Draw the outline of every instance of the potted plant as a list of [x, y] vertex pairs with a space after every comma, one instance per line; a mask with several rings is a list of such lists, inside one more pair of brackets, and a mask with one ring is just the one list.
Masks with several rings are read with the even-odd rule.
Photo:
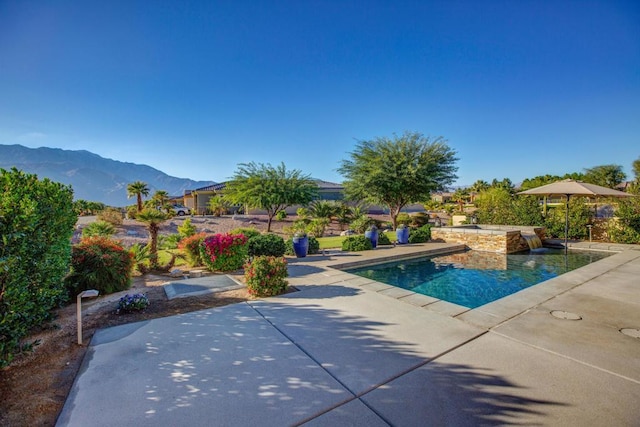
[[309, 244], [308, 237], [306, 233], [302, 232], [296, 232], [292, 238], [294, 251], [295, 255], [299, 258], [307, 256]]
[[399, 244], [406, 244], [408, 243], [409, 235], [409, 229], [406, 224], [399, 224], [396, 230], [397, 242]]
[[378, 239], [379, 235], [377, 227], [375, 225], [371, 225], [365, 232], [365, 237], [371, 241], [372, 246], [374, 249], [377, 247]]

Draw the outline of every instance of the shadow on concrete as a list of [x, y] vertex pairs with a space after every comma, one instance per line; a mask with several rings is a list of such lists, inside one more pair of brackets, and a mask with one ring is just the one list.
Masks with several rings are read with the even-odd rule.
[[[64, 425], [248, 425], [275, 426], [300, 424], [363, 395], [370, 408], [391, 424], [406, 423], [407, 419], [415, 425], [434, 424], [456, 412], [458, 419], [472, 426], [507, 420], [517, 422], [522, 413], [541, 414], [547, 405], [559, 405], [563, 403], [528, 399], [520, 396], [519, 387], [494, 373], [462, 365], [448, 365], [432, 361], [420, 373], [419, 381], [406, 386], [390, 383], [378, 390], [380, 386], [428, 362], [410, 343], [381, 338], [381, 329], [390, 324], [311, 304], [299, 305], [257, 300], [252, 305], [240, 304], [149, 321], [139, 328], [128, 326], [123, 338], [93, 348], [92, 356], [74, 385], [58, 423]], [[334, 286], [335, 297], [358, 291]], [[374, 397], [377, 392], [383, 393], [381, 403]], [[402, 418], [395, 419], [396, 410], [400, 411]], [[405, 398], [408, 389], [411, 399]]]
[[289, 264], [288, 267], [289, 277], [298, 277], [318, 273], [325, 271], [325, 269], [320, 268], [308, 265], [293, 265]]

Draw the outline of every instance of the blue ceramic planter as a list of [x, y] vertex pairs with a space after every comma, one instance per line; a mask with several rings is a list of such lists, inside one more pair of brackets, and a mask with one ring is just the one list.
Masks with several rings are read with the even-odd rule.
[[374, 249], [377, 247], [379, 235], [378, 231], [376, 227], [372, 227], [371, 229], [366, 231], [365, 233], [365, 237], [370, 240]]
[[409, 233], [409, 229], [410, 228], [407, 227], [403, 228], [399, 228], [396, 230], [397, 242], [399, 244], [408, 244]]
[[309, 242], [307, 236], [295, 236], [292, 238], [293, 242], [293, 246], [295, 255], [299, 258], [306, 257], [308, 252]]

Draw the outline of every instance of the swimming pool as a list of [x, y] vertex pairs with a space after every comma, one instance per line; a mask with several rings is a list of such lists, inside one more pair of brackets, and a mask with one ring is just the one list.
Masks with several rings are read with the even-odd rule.
[[588, 252], [572, 251], [565, 255], [563, 250], [546, 248], [528, 252], [505, 255], [471, 250], [438, 256], [400, 261], [346, 270], [350, 273], [470, 308], [475, 308], [604, 258], [613, 254], [606, 252]]

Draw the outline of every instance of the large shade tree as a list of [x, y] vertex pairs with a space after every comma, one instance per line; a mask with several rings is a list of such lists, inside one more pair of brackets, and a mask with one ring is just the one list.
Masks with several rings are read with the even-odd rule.
[[140, 181], [136, 181], [127, 185], [127, 193], [128, 199], [135, 196], [137, 201], [137, 208], [138, 212], [141, 212], [143, 208], [142, 197], [145, 196], [145, 197], [149, 195], [150, 190], [148, 186], [145, 182]]
[[620, 184], [626, 180], [626, 176], [621, 165], [610, 164], [608, 165], [604, 165], [596, 166], [591, 168], [585, 169], [584, 180], [586, 182], [610, 188], [613, 188]]
[[277, 212], [293, 205], [307, 205], [316, 197], [318, 188], [316, 182], [308, 176], [303, 174], [300, 170], [287, 170], [283, 162], [275, 167], [269, 164], [251, 162], [239, 164], [234, 176], [226, 185], [224, 191], [224, 197], [231, 203], [245, 205], [250, 208], [256, 208], [266, 210], [268, 218], [267, 231], [271, 232], [271, 223]]
[[395, 134], [391, 137], [378, 137], [371, 140], [362, 140], [358, 142], [354, 151], [350, 153], [350, 158], [342, 161], [338, 171], [347, 179], [344, 183], [346, 196], [353, 200], [362, 200], [387, 207], [394, 227], [401, 209], [408, 204], [418, 202], [429, 198], [431, 192], [442, 191], [458, 177], [454, 174], [457, 170], [455, 152], [443, 137], [431, 138], [416, 132], [406, 132], [399, 136]]

